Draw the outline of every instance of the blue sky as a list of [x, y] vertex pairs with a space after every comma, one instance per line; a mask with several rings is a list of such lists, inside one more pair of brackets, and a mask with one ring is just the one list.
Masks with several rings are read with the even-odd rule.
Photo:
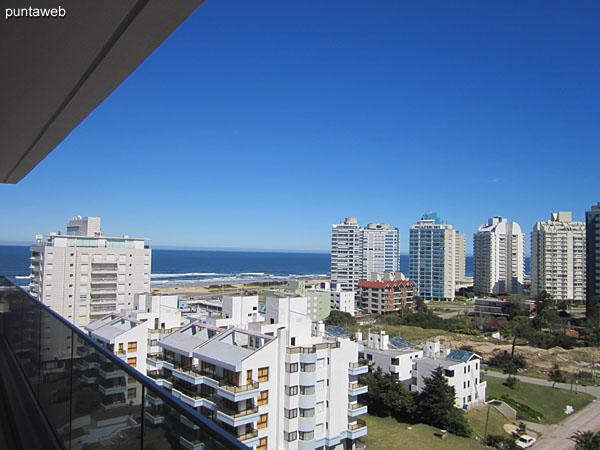
[[600, 2], [508, 1], [483, 2], [245, 1], [208, 0], [49, 156], [18, 185], [0, 185], [3, 210], [13, 219], [0, 221], [0, 240], [31, 241], [35, 234], [64, 229], [66, 221], [74, 215], [102, 216], [105, 234], [150, 237], [154, 245], [247, 248], [327, 250], [330, 244], [330, 225], [352, 215], [362, 222], [386, 222], [401, 230], [402, 250], [407, 251], [408, 228], [425, 212], [434, 211], [468, 235], [469, 254], [474, 230], [491, 216], [502, 215], [520, 223], [527, 236], [536, 220], [546, 220], [552, 211], [571, 210], [576, 220], [583, 220], [585, 210], [600, 200], [598, 177], [600, 165]]

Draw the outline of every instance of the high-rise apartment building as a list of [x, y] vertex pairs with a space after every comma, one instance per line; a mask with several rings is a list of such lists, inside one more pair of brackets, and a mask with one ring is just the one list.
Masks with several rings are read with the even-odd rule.
[[582, 222], [573, 222], [571, 212], [559, 212], [551, 214], [551, 220], [536, 223], [531, 234], [531, 295], [535, 298], [540, 292], [545, 291], [552, 295], [554, 299], [581, 302], [586, 300], [586, 224]]
[[455, 296], [456, 282], [463, 279], [465, 275], [466, 241], [466, 236], [460, 233], [449, 224], [444, 224], [436, 213], [425, 214], [418, 222], [411, 226], [409, 248], [410, 252], [409, 263], [409, 278], [417, 283], [418, 295], [427, 300], [453, 300]]
[[480, 226], [474, 236], [474, 291], [483, 294], [518, 294], [523, 292], [524, 270], [524, 236], [519, 225], [515, 222], [510, 222], [502, 217], [495, 217], [488, 220], [488, 223]]
[[586, 211], [586, 282], [587, 304], [587, 312], [590, 313], [595, 306], [593, 300], [600, 297], [600, 203], [591, 207], [590, 211]]
[[366, 228], [360, 228], [356, 218], [346, 218], [344, 223], [332, 225], [332, 255], [331, 272], [332, 282], [343, 290], [355, 291], [359, 280], [368, 278], [369, 274], [373, 272], [396, 272], [400, 271], [399, 233], [398, 229], [391, 229], [388, 224], [377, 224], [369, 223]]
[[[193, 322], [159, 341], [163, 354], [148, 359], [148, 375], [186, 404], [205, 416], [249, 446], [258, 450], [286, 450], [327, 448], [339, 450], [350, 450], [356, 448], [356, 440], [367, 434], [366, 423], [358, 417], [367, 412], [367, 406], [361, 402], [359, 396], [367, 392], [369, 388], [358, 381], [358, 375], [367, 373], [369, 366], [358, 362], [358, 344], [348, 338], [335, 337], [326, 333], [323, 323], [312, 323], [307, 314], [307, 298], [274, 294], [266, 299], [266, 314], [257, 321], [229, 324], [227, 328], [214, 325], [219, 321]], [[258, 297], [236, 297], [222, 310], [227, 317], [243, 317], [235, 312], [254, 308], [258, 302]]]
[[143, 238], [119, 237], [109, 237], [102, 235], [100, 227], [100, 218], [86, 217], [76, 217], [67, 224], [67, 234], [54, 233], [36, 236], [37, 244], [31, 248], [30, 285], [31, 294], [77, 326], [82, 327], [110, 312], [132, 307], [134, 303], [134, 294], [148, 292], [150, 288], [151, 260], [151, 251]]

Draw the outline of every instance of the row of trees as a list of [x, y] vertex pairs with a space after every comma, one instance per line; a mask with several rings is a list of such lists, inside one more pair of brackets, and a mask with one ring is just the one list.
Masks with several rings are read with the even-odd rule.
[[424, 379], [425, 386], [421, 393], [411, 392], [396, 381], [390, 373], [385, 373], [379, 368], [361, 377], [361, 382], [369, 386], [369, 390], [365, 397], [365, 401], [371, 414], [377, 415], [382, 417], [391, 416], [397, 420], [412, 423], [425, 423], [443, 429], [460, 436], [470, 436], [471, 432], [470, 425], [463, 411], [455, 407], [455, 389], [448, 384], [440, 366], [429, 377]]

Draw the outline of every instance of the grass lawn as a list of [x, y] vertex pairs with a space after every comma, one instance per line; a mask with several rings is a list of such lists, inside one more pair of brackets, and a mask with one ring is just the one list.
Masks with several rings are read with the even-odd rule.
[[[360, 439], [366, 443], [367, 450], [419, 449], [436, 450], [452, 450], [456, 449], [467, 450], [481, 450], [486, 448], [472, 438], [464, 438], [449, 434], [447, 438], [443, 440], [433, 435], [437, 430], [436, 428], [422, 424], [411, 425], [399, 422], [390, 417], [385, 418], [381, 418], [367, 414], [361, 417], [367, 422], [368, 430], [368, 435]], [[414, 428], [409, 431], [408, 427]]]
[[557, 423], [568, 417], [564, 412], [565, 406], [570, 405], [574, 408], [576, 413], [581, 410], [594, 399], [591, 395], [583, 393], [571, 393], [566, 390], [531, 384], [520, 381], [514, 390], [507, 387], [502, 384], [505, 379], [489, 377], [483, 377], [487, 384], [486, 398], [499, 398], [503, 395], [507, 395], [513, 399], [528, 406], [544, 415], [540, 423], [549, 424]]
[[[474, 410], [470, 411], [467, 416], [475, 434], [481, 438], [485, 437], [485, 428], [488, 410], [487, 406]], [[488, 434], [505, 435], [504, 424], [512, 422], [503, 416], [497, 409], [492, 406], [489, 409]]]

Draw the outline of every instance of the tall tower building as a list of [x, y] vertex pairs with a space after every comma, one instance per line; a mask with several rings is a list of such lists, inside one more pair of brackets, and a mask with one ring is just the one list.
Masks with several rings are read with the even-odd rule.
[[594, 299], [600, 297], [600, 201], [597, 205], [593, 205], [590, 211], [586, 211], [586, 279], [587, 301], [587, 311], [589, 315], [591, 309], [596, 306], [593, 302]]
[[474, 235], [474, 291], [483, 294], [517, 294], [523, 292], [524, 270], [524, 236], [519, 225], [515, 222], [508, 222], [504, 217], [495, 217], [488, 220], [487, 225], [481, 225]]
[[369, 274], [373, 272], [396, 272], [400, 271], [399, 243], [400, 239], [398, 229], [391, 229], [388, 224], [377, 224], [369, 223], [366, 228], [360, 228], [356, 218], [346, 218], [344, 223], [332, 225], [332, 239], [331, 272], [332, 282], [343, 290], [356, 291], [359, 280], [368, 278]]
[[550, 293], [554, 299], [581, 302], [586, 301], [586, 223], [572, 221], [572, 212], [559, 212], [551, 214], [551, 220], [536, 223], [531, 234], [531, 294], [533, 298], [543, 291]]
[[423, 214], [425, 215], [410, 229], [410, 237], [409, 278], [417, 283], [418, 295], [425, 299], [432, 300], [453, 300], [455, 296], [456, 281], [464, 278], [465, 270], [466, 235], [460, 233], [450, 225], [443, 223], [436, 213]]
[[76, 217], [67, 224], [67, 235], [54, 233], [36, 236], [37, 244], [31, 248], [30, 283], [31, 294], [77, 326], [82, 327], [108, 313], [130, 307], [134, 304], [134, 294], [148, 292], [150, 288], [151, 260], [151, 250], [143, 238], [119, 237], [107, 237], [102, 234], [100, 228], [100, 218], [86, 217]]

